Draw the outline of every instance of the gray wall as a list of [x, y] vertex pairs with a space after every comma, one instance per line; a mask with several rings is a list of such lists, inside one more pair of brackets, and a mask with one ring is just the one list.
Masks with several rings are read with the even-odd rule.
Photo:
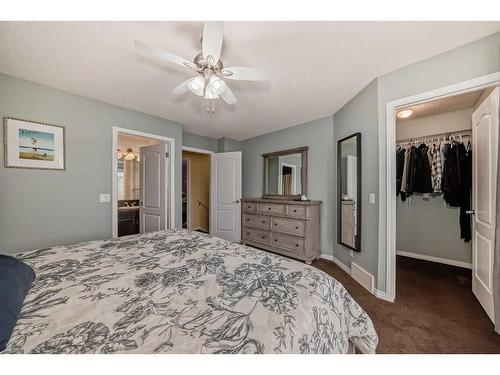
[[217, 140], [217, 152], [226, 152], [241, 151], [242, 149], [242, 142], [231, 138], [224, 137]]
[[0, 253], [7, 253], [53, 245], [73, 243], [84, 240], [111, 238], [111, 203], [99, 204], [98, 193], [111, 193], [112, 183], [111, 149], [112, 145], [112, 125], [175, 138], [176, 143], [175, 158], [176, 225], [181, 226], [181, 166], [182, 125], [177, 123], [78, 96], [27, 81], [0, 74], [0, 117], [8, 116], [66, 126], [66, 171], [55, 171], [3, 168], [3, 141], [0, 147]]
[[[423, 199], [421, 195], [415, 194], [403, 203], [398, 197], [396, 209], [396, 249], [412, 253], [432, 256], [471, 264], [472, 253], [471, 242], [464, 242], [460, 237], [459, 208], [447, 207], [442, 195], [432, 196], [428, 199]], [[471, 128], [472, 108], [467, 108], [454, 111], [402, 121], [398, 121], [396, 129], [396, 139], [404, 139], [414, 137], [419, 137]]]
[[246, 140], [242, 143], [243, 175], [243, 197], [261, 197], [263, 193], [263, 161], [262, 154], [277, 151], [304, 146], [309, 146], [308, 161], [308, 195], [310, 199], [323, 201], [321, 209], [321, 253], [331, 255], [333, 247], [333, 235], [335, 231], [334, 198], [336, 188], [334, 175], [335, 171], [333, 160], [333, 118], [330, 116], [325, 118]]
[[218, 147], [218, 143], [216, 139], [195, 134], [187, 132], [182, 132], [182, 146], [196, 148], [216, 152]]
[[[361, 132], [361, 252], [352, 252], [341, 244], [336, 243], [337, 232], [336, 226], [332, 228], [335, 239], [333, 255], [350, 267], [351, 260], [360, 265], [375, 276], [377, 275], [377, 268], [378, 250], [376, 245], [378, 240], [378, 204], [369, 205], [369, 193], [378, 191], [378, 168], [376, 162], [378, 158], [377, 125], [378, 110], [377, 89], [377, 80], [373, 81], [340, 110], [334, 114], [334, 146], [337, 151], [337, 141], [357, 132]], [[336, 167], [337, 159], [336, 150], [333, 157]], [[337, 201], [333, 200], [333, 206], [336, 213]]]

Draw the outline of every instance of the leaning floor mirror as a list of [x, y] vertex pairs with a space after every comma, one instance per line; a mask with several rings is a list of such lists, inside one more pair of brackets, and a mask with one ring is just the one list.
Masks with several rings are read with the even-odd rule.
[[338, 184], [337, 189], [338, 198], [337, 213], [337, 242], [355, 251], [361, 251], [361, 133], [356, 133], [338, 141], [337, 148], [337, 180]]

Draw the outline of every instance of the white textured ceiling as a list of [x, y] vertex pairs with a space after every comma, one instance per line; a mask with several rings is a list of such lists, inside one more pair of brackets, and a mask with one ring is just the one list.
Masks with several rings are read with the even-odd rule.
[[268, 70], [272, 77], [270, 83], [228, 82], [239, 101], [234, 107], [219, 102], [216, 114], [207, 114], [202, 107], [200, 98], [190, 95], [174, 98], [170, 92], [177, 85], [193, 74], [189, 69], [164, 63], [157, 64], [134, 49], [133, 40], [137, 39], [190, 59], [200, 50], [202, 22], [0, 22], [0, 72], [19, 77], [81, 95], [182, 123], [187, 131], [216, 138], [224, 136], [239, 139], [244, 139], [330, 115], [340, 108], [374, 78], [380, 75], [459, 46], [500, 30], [500, 22], [226, 22], [225, 27], [225, 39], [221, 58], [225, 66], [250, 66]]
[[482, 94], [484, 90], [482, 89], [466, 93], [442, 98], [402, 108], [400, 109], [410, 109], [414, 112], [411, 116], [405, 119], [401, 119], [397, 118], [397, 122], [404, 122], [413, 119], [456, 110], [473, 107]]

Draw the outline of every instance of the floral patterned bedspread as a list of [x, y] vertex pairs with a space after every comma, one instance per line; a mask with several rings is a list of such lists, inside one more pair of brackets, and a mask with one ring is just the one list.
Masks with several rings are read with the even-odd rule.
[[6, 349], [6, 353], [347, 353], [350, 340], [363, 353], [374, 353], [379, 340], [370, 319], [339, 282], [320, 270], [293, 260], [203, 234], [184, 230], [167, 230], [147, 234], [55, 247], [20, 253], [18, 257], [33, 267], [37, 275], [32, 288], [26, 299], [19, 319]]

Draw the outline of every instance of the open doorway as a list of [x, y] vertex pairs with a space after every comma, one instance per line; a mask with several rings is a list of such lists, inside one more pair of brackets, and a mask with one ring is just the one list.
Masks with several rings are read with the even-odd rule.
[[173, 139], [155, 135], [113, 127], [113, 211], [112, 220], [113, 236], [116, 237], [156, 231], [172, 227], [174, 221], [173, 216], [173, 156], [170, 151], [173, 147]]
[[210, 229], [210, 195], [211, 173], [211, 154], [202, 150], [183, 148], [182, 155], [182, 222], [184, 228], [205, 233], [209, 233]]
[[394, 211], [388, 211], [388, 217], [392, 219], [393, 242], [388, 251], [392, 254], [392, 279], [393, 297], [431, 309], [439, 305], [441, 314], [457, 321], [464, 319], [493, 319], [492, 273], [493, 267], [494, 220], [496, 188], [496, 168], [497, 160], [499, 88], [493, 84], [421, 101], [394, 107], [394, 142], [392, 146], [394, 165], [394, 195], [388, 198], [394, 205]]

